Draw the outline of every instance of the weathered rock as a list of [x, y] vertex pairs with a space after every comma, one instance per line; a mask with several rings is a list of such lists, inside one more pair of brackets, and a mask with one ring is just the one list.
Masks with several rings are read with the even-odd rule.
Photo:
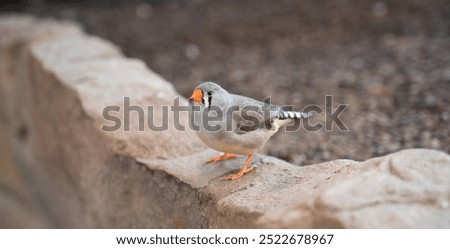
[[[349, 228], [446, 228], [450, 226], [449, 193], [450, 156], [444, 153], [430, 150], [416, 149], [411, 149], [392, 154], [384, 157], [372, 159], [364, 162], [351, 164], [334, 172], [334, 175], [322, 183], [313, 188], [305, 189], [308, 193], [308, 200], [298, 203], [296, 207], [281, 211], [270, 217], [261, 219], [262, 223], [270, 224], [270, 220], [280, 227], [296, 227], [304, 222], [304, 217], [312, 214], [315, 218], [306, 227], [327, 227], [331, 226]], [[304, 167], [311, 168], [316, 166]]]
[[[349, 160], [338, 160], [316, 165], [298, 167], [275, 158], [259, 155], [253, 160], [258, 169], [236, 181], [224, 181], [219, 177], [243, 166], [243, 158], [204, 166], [205, 159], [218, 153], [206, 149], [191, 130], [179, 131], [175, 129], [173, 115], [169, 112], [168, 129], [162, 132], [151, 130], [146, 125], [140, 129], [136, 110], [130, 117], [130, 131], [124, 131], [124, 97], [130, 97], [130, 104], [144, 108], [151, 105], [155, 109], [154, 124], [161, 124], [163, 106], [172, 106], [178, 97], [182, 106], [187, 101], [178, 95], [170, 84], [150, 70], [140, 61], [124, 58], [116, 47], [101, 39], [84, 34], [76, 25], [14, 16], [0, 18], [0, 44], [0, 122], [15, 159], [17, 170], [33, 203], [32, 207], [53, 227], [137, 227], [160, 228], [183, 227], [325, 227], [450, 227], [450, 156], [444, 153], [430, 150], [409, 150], [360, 163]], [[120, 107], [120, 111], [113, 114], [121, 119], [122, 127], [114, 132], [101, 131], [101, 125], [111, 125], [103, 116], [103, 109], [113, 105]], [[179, 121], [186, 126], [188, 113], [182, 112]], [[143, 121], [147, 120], [149, 114], [144, 110]], [[0, 181], [11, 186], [7, 181]]]

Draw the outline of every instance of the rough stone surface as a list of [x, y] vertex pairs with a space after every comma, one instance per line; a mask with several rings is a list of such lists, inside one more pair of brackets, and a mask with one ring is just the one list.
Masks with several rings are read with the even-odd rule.
[[[0, 138], [0, 155], [11, 159], [1, 161], [0, 170], [9, 174], [0, 174], [0, 187], [14, 191], [0, 191], [0, 215], [6, 227], [157, 228], [245, 228], [256, 227], [323, 228], [450, 228], [450, 156], [442, 152], [423, 149], [406, 150], [383, 157], [362, 162], [339, 160], [299, 168], [282, 160], [258, 154], [252, 162], [258, 167], [255, 171], [236, 181], [224, 181], [219, 177], [241, 168], [244, 158], [203, 166], [205, 159], [218, 153], [205, 148], [192, 131], [179, 132], [171, 124], [166, 132], [155, 132], [144, 126], [144, 131], [139, 131], [138, 117], [131, 114], [130, 131], [103, 132], [100, 125], [107, 124], [102, 116], [103, 108], [113, 105], [121, 106], [118, 116], [122, 118], [124, 97], [130, 97], [131, 104], [143, 107], [152, 105], [157, 111], [153, 118], [156, 124], [161, 124], [161, 107], [173, 105], [173, 99], [179, 97], [170, 84], [150, 70], [140, 61], [124, 58], [118, 48], [106, 41], [85, 34], [76, 25], [21, 16], [0, 16], [0, 123], [2, 132]], [[30, 224], [18, 217], [32, 209]], [[179, 119], [184, 125], [187, 121], [186, 112]], [[17, 216], [10, 215], [12, 210], [17, 210]], [[186, 103], [186, 99], [180, 98], [181, 105]], [[175, 121], [169, 117], [169, 125]]]

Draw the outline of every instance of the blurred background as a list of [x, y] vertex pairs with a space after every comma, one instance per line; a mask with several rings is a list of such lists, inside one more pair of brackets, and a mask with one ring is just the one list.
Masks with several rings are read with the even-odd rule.
[[350, 104], [340, 117], [350, 130], [342, 133], [335, 125], [333, 131], [278, 133], [267, 145], [263, 152], [281, 158], [298, 165], [305, 165], [343, 158], [363, 160], [408, 148], [427, 148], [450, 152], [450, 26], [450, 2], [446, 0], [390, 0], [386, 1], [330, 0], [317, 1], [269, 0], [158, 0], [152, 1], [108, 0], [86, 1], [26, 0], [4, 1], [0, 1], [0, 13], [22, 12], [44, 17], [72, 20], [81, 24], [87, 32], [105, 38], [120, 46], [127, 56], [142, 59], [153, 70], [172, 83], [180, 94], [187, 97], [198, 83], [205, 81], [216, 81], [229, 91], [259, 99], [271, 96], [273, 103], [294, 105], [298, 111], [308, 104], [325, 106], [325, 95], [334, 95], [334, 108], [339, 104]]

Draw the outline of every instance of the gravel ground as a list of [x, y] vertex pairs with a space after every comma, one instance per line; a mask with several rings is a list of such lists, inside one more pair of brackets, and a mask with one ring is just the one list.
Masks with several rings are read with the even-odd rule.
[[[341, 131], [334, 125], [332, 130], [281, 132], [269, 141], [263, 152], [289, 161], [299, 166], [342, 158], [362, 160], [408, 148], [429, 148], [450, 152], [450, 2], [443, 0], [428, 1], [412, 0], [372, 1], [343, 0], [309, 1], [264, 0], [255, 0], [179, 1], [114, 1], [110, 2], [67, 1], [63, 4], [47, 4], [43, 0], [22, 5], [2, 3], [0, 10], [27, 12], [40, 16], [48, 16], [80, 22], [88, 32], [105, 38], [119, 45], [126, 55], [144, 60], [150, 68], [174, 84], [180, 95], [189, 96], [194, 86], [203, 81], [215, 81], [231, 92], [261, 99], [271, 95], [273, 103], [294, 105], [299, 111], [309, 103], [325, 107], [325, 95], [333, 95], [334, 109], [339, 104], [349, 104], [348, 108], [339, 116], [350, 131]], [[324, 121], [324, 114], [316, 116], [316, 121]]]

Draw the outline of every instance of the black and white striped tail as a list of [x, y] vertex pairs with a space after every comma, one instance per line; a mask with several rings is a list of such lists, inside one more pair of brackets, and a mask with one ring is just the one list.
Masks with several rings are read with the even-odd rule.
[[278, 117], [280, 120], [291, 119], [296, 119], [307, 118], [312, 116], [312, 113], [310, 112], [308, 113], [304, 112], [286, 111], [281, 110], [279, 113]]

